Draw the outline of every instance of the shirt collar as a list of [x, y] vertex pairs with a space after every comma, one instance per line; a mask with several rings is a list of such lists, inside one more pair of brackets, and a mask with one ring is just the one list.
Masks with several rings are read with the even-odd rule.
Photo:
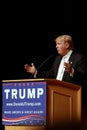
[[63, 57], [70, 57], [73, 51], [71, 50]]

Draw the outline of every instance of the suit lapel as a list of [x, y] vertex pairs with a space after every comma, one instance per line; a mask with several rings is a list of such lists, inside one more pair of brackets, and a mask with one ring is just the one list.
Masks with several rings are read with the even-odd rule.
[[[74, 56], [75, 54], [73, 51], [69, 59], [69, 60], [72, 64], [73, 67]], [[63, 80], [65, 80], [68, 75], [69, 77], [69, 73], [65, 71], [63, 76]]]
[[58, 56], [55, 63], [54, 67], [55, 69], [54, 68], [55, 72], [55, 78], [57, 76], [58, 70], [60, 63], [60, 62], [62, 58], [62, 56]]

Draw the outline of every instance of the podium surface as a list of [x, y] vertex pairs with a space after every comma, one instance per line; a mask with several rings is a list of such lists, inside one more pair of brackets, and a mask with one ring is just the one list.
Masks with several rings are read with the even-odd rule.
[[[41, 82], [46, 81], [46, 99], [47, 97], [46, 102], [46, 125], [53, 125], [64, 122], [76, 121], [76, 122], [81, 120], [81, 86], [66, 82], [62, 81], [60, 81], [53, 79], [24, 79], [20, 80], [6, 80], [2, 82], [21, 82], [19, 81], [27, 82], [25, 81], [30, 82], [39, 82], [39, 81]], [[42, 130], [46, 127], [44, 126], [5, 126], [5, 130], [38, 130], [36, 129], [41, 130]]]

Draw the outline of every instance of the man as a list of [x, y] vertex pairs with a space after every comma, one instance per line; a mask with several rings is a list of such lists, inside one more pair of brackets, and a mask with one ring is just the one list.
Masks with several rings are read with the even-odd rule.
[[77, 53], [74, 51], [74, 47], [72, 37], [69, 35], [61, 35], [59, 36], [55, 39], [56, 47], [58, 54], [55, 58], [55, 59], [51, 67], [52, 68], [47, 71], [41, 71], [41, 70], [36, 68], [34, 64], [31, 65], [31, 66], [27, 64], [24, 65], [25, 70], [29, 73], [31, 73], [34, 77], [35, 78], [55, 78], [57, 80], [68, 82], [79, 85], [83, 86], [82, 87], [82, 100], [83, 108], [82, 112], [83, 114], [83, 118], [85, 118], [86, 114], [85, 114], [87, 107], [87, 87], [86, 89], [87, 85], [87, 60], [85, 56], [83, 54]]
[[43, 71], [37, 70], [37, 69], [34, 64], [31, 65], [25, 64], [24, 67], [26, 71], [27, 72], [32, 74], [33, 76], [34, 74], [34, 78], [54, 78], [58, 80], [69, 82], [76, 84], [82, 85], [86, 83], [87, 69], [86, 63], [87, 63], [85, 56], [81, 54], [74, 52], [74, 47], [72, 37], [69, 35], [62, 35], [58, 36], [55, 40], [56, 46], [57, 52], [58, 50], [58, 55], [56, 56], [53, 64], [51, 69], [48, 71]]

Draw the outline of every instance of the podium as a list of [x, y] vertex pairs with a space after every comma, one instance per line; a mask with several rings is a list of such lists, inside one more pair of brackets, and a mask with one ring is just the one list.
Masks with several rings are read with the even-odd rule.
[[[54, 125], [66, 122], [70, 122], [74, 121], [74, 122], [76, 121], [77, 122], [81, 121], [81, 99], [82, 101], [81, 96], [81, 86], [66, 82], [57, 80], [55, 79], [23, 79], [21, 80], [13, 80], [9, 81], [11, 80], [3, 81], [4, 82], [11, 82], [15, 81], [13, 82], [20, 81], [26, 81], [31, 82], [31, 81], [35, 82], [39, 82], [39, 81], [41, 82], [46, 81], [46, 124], [47, 126]], [[44, 130], [45, 126], [10, 126], [6, 125], [5, 128], [5, 130]]]

